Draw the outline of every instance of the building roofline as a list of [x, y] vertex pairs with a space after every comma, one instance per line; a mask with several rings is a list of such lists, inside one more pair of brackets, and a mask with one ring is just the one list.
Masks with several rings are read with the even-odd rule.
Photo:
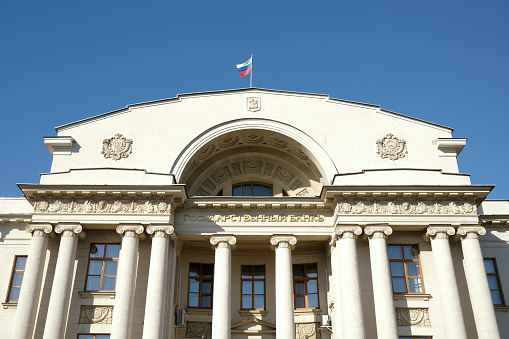
[[111, 116], [128, 112], [132, 109], [138, 107], [154, 105], [158, 105], [171, 102], [178, 102], [185, 98], [203, 96], [207, 96], [225, 94], [232, 94], [242, 92], [258, 92], [262, 91], [267, 93], [278, 94], [287, 94], [312, 97], [322, 98], [329, 101], [345, 103], [374, 108], [377, 108], [380, 112], [393, 115], [437, 127], [445, 129], [452, 133], [453, 129], [449, 127], [427, 121], [402, 114], [383, 109], [378, 105], [333, 98], [326, 94], [307, 93], [303, 92], [281, 90], [258, 88], [246, 88], [222, 90], [179, 94], [175, 97], [156, 100], [138, 103], [130, 104], [125, 107], [73, 122], [55, 127], [57, 132], [79, 125], [101, 119]]

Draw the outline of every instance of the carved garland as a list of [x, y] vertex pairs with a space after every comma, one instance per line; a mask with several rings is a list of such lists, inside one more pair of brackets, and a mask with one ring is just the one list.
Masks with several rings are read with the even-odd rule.
[[466, 202], [460, 203], [452, 201], [422, 201], [418, 202], [386, 201], [360, 201], [355, 200], [339, 202], [335, 210], [335, 215], [364, 214], [401, 214], [406, 215], [410, 214], [415, 215], [476, 215], [476, 205], [471, 202]]
[[406, 326], [427, 327], [432, 327], [429, 318], [429, 312], [427, 308], [396, 308], [397, 318], [397, 326]]
[[87, 199], [52, 199], [50, 200], [36, 201], [34, 205], [34, 212], [39, 213], [77, 213], [126, 214], [152, 213], [157, 214], [172, 214], [171, 201], [138, 199], [128, 200], [109, 200]]
[[186, 330], [185, 337], [188, 338], [202, 338], [211, 339], [211, 334], [212, 324], [213, 323], [209, 322], [208, 322], [186, 321]]
[[317, 339], [321, 338], [321, 332], [317, 330], [318, 324], [319, 323], [298, 323], [294, 326], [296, 326], [296, 338], [299, 339]]
[[79, 324], [112, 324], [113, 306], [102, 306], [82, 305], [80, 311]]

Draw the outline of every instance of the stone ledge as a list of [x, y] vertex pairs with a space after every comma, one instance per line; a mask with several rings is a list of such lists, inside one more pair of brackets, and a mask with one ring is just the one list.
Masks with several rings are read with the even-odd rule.
[[212, 309], [204, 308], [186, 308], [186, 314], [189, 315], [194, 315], [192, 314], [201, 315], [212, 315]]
[[3, 302], [5, 303], [2, 303], [3, 308], [6, 309], [13, 308], [11, 309], [16, 309], [17, 307], [17, 303]]
[[502, 305], [498, 306], [494, 305], [496, 306], [494, 306], [495, 312], [508, 312], [509, 310], [509, 306]]
[[258, 315], [263, 317], [267, 315], [268, 311], [266, 310], [249, 310], [245, 309], [247, 310], [240, 310], [238, 311], [241, 316], [256, 316]]
[[115, 299], [115, 291], [80, 291], [79, 293], [82, 298], [106, 298]]
[[431, 299], [433, 297], [429, 294], [421, 293], [396, 293], [398, 294], [393, 294], [393, 298], [396, 300], [416, 300], [427, 301]]

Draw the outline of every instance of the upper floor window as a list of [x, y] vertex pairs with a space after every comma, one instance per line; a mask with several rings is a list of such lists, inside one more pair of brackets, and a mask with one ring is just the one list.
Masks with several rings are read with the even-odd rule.
[[241, 281], [242, 287], [241, 291], [242, 297], [242, 309], [250, 309], [265, 310], [265, 265], [241, 265]]
[[316, 262], [311, 264], [299, 264], [293, 265], [294, 286], [295, 296], [295, 308], [319, 308], [318, 293], [318, 279], [317, 266]]
[[110, 334], [78, 334], [78, 339], [110, 339]]
[[389, 245], [388, 247], [390, 264], [391, 268], [393, 288], [394, 293], [420, 293], [424, 292], [423, 288], [421, 268], [418, 250], [417, 251], [417, 246], [407, 245]]
[[190, 263], [189, 268], [189, 284], [188, 303], [188, 307], [205, 308], [212, 308], [212, 290], [213, 276], [214, 264], [208, 264]]
[[18, 302], [21, 286], [24, 274], [27, 258], [27, 256], [16, 256], [12, 273], [11, 280], [8, 297], [7, 301], [11, 303]]
[[484, 258], [484, 264], [488, 280], [490, 290], [492, 299], [494, 305], [504, 305], [504, 300], [502, 292], [500, 288], [501, 285], [497, 267], [496, 262], [494, 258]]
[[120, 248], [120, 244], [93, 243], [90, 247], [86, 284], [85, 290], [90, 291], [114, 291], [115, 289], [118, 261]]
[[232, 186], [233, 196], [272, 196], [272, 185], [256, 182], [248, 182], [246, 183], [236, 184]]

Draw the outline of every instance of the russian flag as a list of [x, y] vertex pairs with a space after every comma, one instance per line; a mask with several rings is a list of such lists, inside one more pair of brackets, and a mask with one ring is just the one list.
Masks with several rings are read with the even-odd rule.
[[252, 68], [252, 56], [249, 60], [242, 64], [237, 64], [236, 66], [239, 72], [240, 76], [244, 76], [250, 73], [250, 72]]

